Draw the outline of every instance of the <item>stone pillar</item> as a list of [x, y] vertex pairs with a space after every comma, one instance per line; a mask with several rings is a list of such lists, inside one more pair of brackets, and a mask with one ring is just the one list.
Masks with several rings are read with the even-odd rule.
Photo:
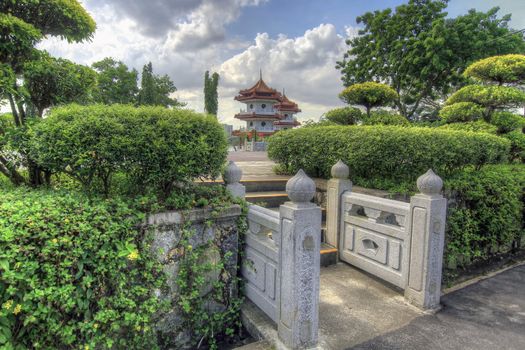
[[286, 190], [291, 201], [280, 206], [280, 227], [281, 231], [279, 256], [280, 300], [278, 312], [278, 334], [283, 343], [290, 349], [305, 349], [315, 346], [318, 340], [319, 289], [320, 267], [320, 243], [321, 221], [321, 208], [311, 202], [316, 190], [315, 183], [300, 169], [297, 174], [287, 182]]
[[352, 182], [348, 179], [349, 175], [349, 169], [347, 165], [340, 160], [331, 168], [331, 174], [332, 178], [327, 182], [327, 195], [326, 218], [326, 234], [325, 243], [337, 248], [339, 244], [339, 233], [342, 211], [341, 196], [346, 191], [351, 191], [352, 187]]
[[226, 184], [226, 189], [231, 193], [234, 198], [240, 198], [244, 199], [246, 191], [245, 190], [245, 186], [240, 183], [242, 176], [242, 171], [233, 161], [229, 161], [229, 162], [225, 170], [223, 175], [223, 179]]
[[418, 178], [417, 185], [420, 193], [412, 197], [410, 202], [411, 232], [408, 285], [405, 291], [405, 298], [414, 305], [423, 309], [435, 309], [439, 307], [441, 290], [443, 256], [447, 201], [441, 194], [443, 183], [442, 179], [429, 169], [425, 174]]

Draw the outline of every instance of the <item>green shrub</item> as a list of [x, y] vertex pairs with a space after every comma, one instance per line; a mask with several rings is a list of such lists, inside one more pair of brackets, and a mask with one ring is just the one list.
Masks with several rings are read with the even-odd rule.
[[460, 102], [471, 102], [484, 107], [503, 108], [512, 108], [519, 107], [525, 103], [525, 93], [515, 87], [492, 85], [485, 86], [479, 85], [469, 85], [462, 88], [457, 91], [447, 99], [446, 104], [451, 105]]
[[324, 115], [327, 120], [339, 125], [354, 125], [363, 119], [363, 114], [360, 109], [353, 107], [344, 107], [340, 108], [336, 108], [329, 111]]
[[523, 247], [522, 238], [525, 234], [524, 202], [525, 198], [525, 165], [495, 165], [485, 167], [480, 170], [468, 169], [449, 178], [445, 178], [445, 190], [453, 200], [449, 204], [445, 251], [445, 263], [450, 269], [459, 266], [467, 266], [474, 262], [488, 259], [499, 254]]
[[222, 128], [215, 118], [186, 110], [171, 110], [160, 107], [135, 107], [123, 105], [97, 105], [85, 106], [71, 105], [65, 107], [54, 109], [50, 116], [34, 127], [30, 145], [32, 157], [42, 166], [56, 172], [63, 172], [78, 180], [86, 190], [108, 194], [113, 186], [112, 177], [118, 172], [123, 173], [130, 184], [130, 190], [143, 192], [151, 188], [163, 197], [169, 196], [175, 182], [186, 182], [198, 177], [216, 177], [225, 161], [227, 152], [227, 142]]
[[444, 106], [439, 113], [440, 118], [447, 123], [465, 122], [477, 120], [482, 118], [485, 109], [477, 104], [470, 102], [458, 102], [451, 105]]
[[492, 134], [497, 134], [498, 129], [497, 127], [482, 120], [477, 120], [477, 121], [461, 123], [456, 123], [444, 124], [438, 128], [443, 129], [461, 131], [482, 132]]
[[273, 135], [269, 140], [269, 156], [291, 172], [295, 172], [302, 168], [312, 176], [327, 178], [333, 164], [341, 159], [351, 168], [351, 177], [374, 178], [385, 178], [401, 180], [414, 180], [430, 168], [434, 169], [439, 175], [443, 176], [468, 165], [483, 166], [481, 165], [506, 161], [511, 142], [500, 137], [484, 133], [453, 131], [429, 128], [409, 128], [390, 126], [338, 126], [313, 128], [295, 129]]
[[512, 160], [520, 161], [525, 163], [525, 134], [520, 130], [516, 130], [501, 136], [511, 141], [511, 148], [510, 152]]
[[164, 307], [151, 290], [164, 287], [164, 276], [155, 259], [149, 256], [149, 248], [143, 242], [144, 233], [137, 229], [137, 224], [143, 220], [144, 216], [119, 199], [107, 200], [89, 199], [80, 193], [56, 192], [20, 188], [0, 193], [0, 348], [5, 349], [153, 349], [157, 348], [154, 328], [155, 314]]
[[515, 113], [500, 111], [502, 112], [495, 112], [492, 116], [490, 122], [494, 125], [498, 127], [498, 133], [507, 133], [517, 129], [522, 129], [525, 125], [525, 118], [519, 115], [513, 114]]
[[404, 117], [402, 115], [383, 110], [372, 111], [369, 117], [364, 116], [363, 121], [363, 125], [400, 125], [409, 126], [410, 124], [408, 120]]

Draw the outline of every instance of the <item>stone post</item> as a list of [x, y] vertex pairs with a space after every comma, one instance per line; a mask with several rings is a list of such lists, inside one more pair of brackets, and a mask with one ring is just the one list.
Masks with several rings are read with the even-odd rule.
[[245, 190], [245, 186], [240, 183], [242, 176], [242, 171], [233, 161], [229, 161], [229, 162], [225, 170], [223, 175], [223, 179], [226, 184], [226, 189], [231, 193], [234, 198], [240, 198], [244, 199], [246, 191]]
[[297, 174], [287, 182], [286, 190], [291, 201], [280, 206], [280, 225], [281, 231], [279, 256], [280, 300], [278, 323], [278, 334], [283, 343], [290, 349], [305, 349], [315, 346], [318, 340], [319, 289], [320, 269], [320, 250], [321, 210], [318, 206], [310, 202], [314, 196], [316, 189], [315, 183], [300, 169]]
[[423, 309], [435, 309], [439, 307], [441, 291], [442, 270], [447, 201], [441, 194], [443, 183], [442, 179], [429, 169], [425, 174], [418, 178], [417, 185], [420, 193], [412, 197], [410, 202], [411, 224], [411, 234], [408, 285], [405, 291], [405, 298], [414, 305]]
[[326, 219], [326, 232], [325, 243], [337, 248], [339, 244], [339, 232], [342, 212], [341, 199], [342, 194], [346, 191], [351, 191], [352, 187], [352, 182], [348, 179], [349, 175], [349, 169], [347, 165], [340, 160], [331, 168], [331, 174], [332, 178], [327, 182], [327, 196]]

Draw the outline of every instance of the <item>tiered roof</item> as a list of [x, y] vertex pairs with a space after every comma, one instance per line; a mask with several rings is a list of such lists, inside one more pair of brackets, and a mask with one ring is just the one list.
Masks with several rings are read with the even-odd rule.
[[240, 90], [239, 95], [235, 97], [235, 100], [240, 101], [246, 101], [256, 99], [272, 100], [276, 100], [280, 101], [281, 95], [277, 90], [270, 88], [263, 80], [261, 76], [259, 80], [255, 85], [248, 89]]
[[274, 105], [275, 108], [280, 111], [286, 111], [298, 113], [302, 111], [298, 108], [298, 104], [288, 99], [286, 95], [285, 95], [283, 90], [283, 93], [281, 97], [280, 102]]

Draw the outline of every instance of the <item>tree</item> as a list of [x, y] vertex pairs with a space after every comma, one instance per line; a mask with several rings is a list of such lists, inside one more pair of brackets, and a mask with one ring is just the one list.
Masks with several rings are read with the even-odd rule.
[[[43, 101], [44, 92], [39, 91], [40, 97], [30, 95], [34, 90], [28, 92], [27, 85], [23, 80], [26, 67], [37, 68], [28, 62], [44, 59], [47, 55], [34, 47], [42, 38], [52, 36], [61, 38], [71, 42], [81, 42], [91, 38], [96, 28], [95, 22], [80, 4], [74, 0], [11, 0], [0, 2], [0, 60], [1, 64], [0, 83], [0, 98], [7, 99], [12, 110], [13, 126], [23, 131], [29, 118], [39, 118], [39, 113], [34, 114], [32, 106], [35, 101]], [[0, 148], [0, 172], [10, 178], [13, 183], [18, 184], [26, 181], [19, 172], [13, 161], [4, 150]], [[19, 150], [16, 156], [22, 156], [25, 161], [24, 167], [28, 169], [29, 175], [29, 183], [33, 185], [43, 184], [42, 170], [37, 167], [23, 150]], [[71, 91], [62, 85], [63, 91]], [[61, 96], [60, 100], [65, 102], [65, 96]], [[35, 83], [34, 87], [41, 86], [46, 87]], [[41, 69], [46, 64], [42, 62]]]
[[342, 100], [348, 104], [361, 105], [365, 107], [368, 118], [370, 115], [371, 108], [381, 106], [386, 106], [395, 100], [398, 96], [396, 92], [390, 87], [384, 84], [373, 82], [366, 82], [364, 83], [360, 83], [354, 84], [348, 87], [339, 95]]
[[342, 107], [340, 108], [336, 108], [331, 110], [327, 112], [324, 117], [328, 120], [334, 123], [342, 125], [354, 125], [358, 123], [358, 122], [362, 120], [362, 112], [358, 108], [352, 107]]
[[168, 75], [160, 76], [153, 74], [153, 69], [152, 64], [150, 61], [148, 64], [144, 65], [141, 80], [141, 88], [138, 95], [138, 105], [155, 105], [167, 107], [177, 107], [185, 105], [179, 102], [175, 99], [169, 96], [177, 90], [173, 82]]
[[209, 71], [206, 71], [204, 78], [204, 106], [205, 112], [217, 116], [218, 108], [218, 93], [217, 91], [219, 79], [219, 73], [214, 72], [210, 78]]
[[96, 73], [88, 67], [76, 64], [66, 59], [58, 59], [48, 56], [36, 61], [30, 61], [25, 64], [23, 70], [23, 86], [29, 95], [29, 99], [37, 111], [37, 116], [41, 118], [45, 109], [55, 105], [74, 102], [83, 103], [93, 100], [93, 94], [96, 84]]
[[513, 33], [508, 27], [510, 15], [497, 18], [498, 7], [494, 8], [485, 13], [472, 10], [465, 15], [454, 18], [446, 18], [446, 0], [411, 0], [406, 4], [400, 5], [395, 10], [389, 9], [367, 13], [357, 18], [357, 22], [365, 25], [356, 38], [346, 40], [350, 48], [336, 67], [341, 70], [343, 82], [345, 86], [368, 81], [381, 81], [393, 87], [398, 94], [395, 104], [402, 115], [410, 119], [416, 118], [423, 108], [432, 111], [441, 107], [441, 101], [453, 90], [466, 82], [461, 74], [469, 64], [481, 58], [499, 54], [525, 52], [525, 44], [522, 33]]
[[134, 104], [137, 98], [138, 88], [137, 84], [138, 78], [138, 72], [134, 69], [131, 70], [122, 62], [109, 57], [92, 64], [92, 68], [97, 71], [98, 89], [96, 99], [99, 102], [110, 105], [113, 104]]

